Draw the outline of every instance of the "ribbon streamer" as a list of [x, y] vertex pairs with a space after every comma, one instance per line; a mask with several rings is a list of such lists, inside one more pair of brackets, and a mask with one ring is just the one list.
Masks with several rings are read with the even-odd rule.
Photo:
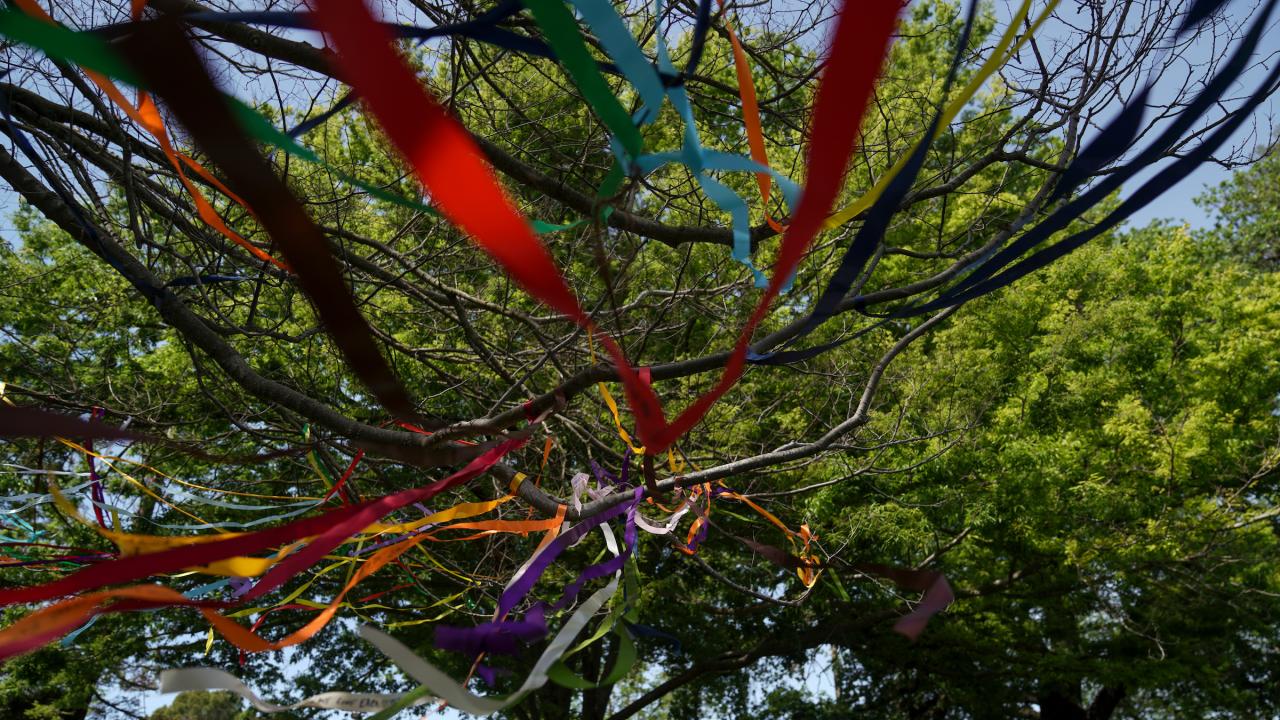
[[[1018, 30], [1028, 15], [1031, 7], [1031, 0], [1024, 0], [991, 54], [966, 85], [946, 107], [935, 127], [948, 126], [992, 75], [1014, 56], [1052, 14], [1061, 0], [1050, 0], [1024, 33], [1018, 36]], [[931, 132], [925, 134], [880, 177], [872, 188], [854, 202], [830, 216], [825, 223], [825, 229], [834, 229], [853, 219], [877, 202], [881, 195], [913, 156], [920, 145], [928, 145], [935, 135]]]
[[[552, 308], [591, 330], [592, 325], [543, 246], [508, 201], [468, 136], [426, 93], [411, 72], [390, 49], [390, 35], [373, 20], [363, 2], [315, 1], [317, 20], [336, 49], [343, 74], [359, 92], [392, 141], [413, 168], [443, 212], [489, 254], [525, 289]], [[655, 394], [641, 383], [617, 344], [605, 335], [601, 339], [613, 358], [637, 418], [637, 426], [648, 453], [661, 453], [698, 422], [742, 374], [749, 338], [815, 236], [841, 182], [856, 139], [857, 126], [848, 117], [860, 118], [897, 19], [898, 4], [878, 1], [859, 15], [862, 31], [879, 42], [855, 36], [845, 7], [841, 12], [830, 61], [819, 90], [815, 113], [810, 184], [797, 212], [797, 220], [783, 241], [779, 268], [741, 336], [718, 385], [668, 424]]]
[[[1193, 150], [1186, 152], [1137, 190], [1101, 222], [1015, 263], [1019, 257], [1046, 240], [1120, 188], [1123, 183], [1161, 158], [1201, 116], [1218, 102], [1243, 71], [1256, 50], [1276, 5], [1276, 0], [1268, 0], [1263, 11], [1223, 67], [1164, 129], [1155, 140], [1129, 163], [1109, 174], [1086, 192], [1058, 208], [1046, 219], [991, 257], [935, 300], [890, 312], [887, 317], [909, 317], [960, 304], [997, 290], [1067, 254], [1125, 219], [1179, 182], [1210, 157], [1272, 92], [1280, 74], [1280, 66], [1275, 67], [1242, 106], [1226, 116], [1211, 135]], [[1112, 124], [1119, 123], [1119, 129], [1106, 128], [1099, 137], [1126, 134], [1133, 117], [1121, 113]], [[867, 303], [854, 299], [855, 307], [862, 309]], [[1095, 157], [1085, 157], [1083, 164], [1096, 162]]]
[[550, 669], [569, 647], [575, 637], [616, 592], [619, 581], [616, 577], [604, 587], [597, 591], [573, 613], [539, 657], [525, 680], [515, 692], [504, 698], [481, 697], [473, 694], [442, 671], [420, 657], [394, 638], [368, 625], [360, 627], [360, 635], [376, 647], [404, 672], [450, 705], [466, 713], [484, 716], [514, 705], [528, 693], [548, 683]]
[[[376, 712], [396, 705], [407, 697], [409, 693], [384, 694], [378, 693], [358, 693], [331, 691], [314, 695], [288, 705], [277, 705], [263, 700], [238, 678], [223, 671], [211, 668], [166, 669], [160, 676], [160, 690], [162, 694], [190, 691], [221, 690], [231, 691], [245, 699], [256, 709], [265, 713], [277, 713], [303, 708], [315, 708], [360, 713]], [[408, 706], [415, 706], [436, 702], [435, 698], [420, 695], [412, 698]]]
[[[797, 331], [787, 342], [787, 346], [810, 334], [837, 313], [841, 303], [862, 274], [867, 263], [880, 245], [892, 219], [923, 166], [930, 144], [922, 140], [910, 154], [908, 160], [900, 166], [885, 191], [872, 206], [867, 218], [850, 244], [836, 270], [813, 309]], [[977, 1], [971, 0], [965, 22], [956, 46], [953, 59], [943, 84], [942, 95], [944, 104], [967, 49], [971, 31], [977, 15]], [[751, 355], [750, 361], [761, 364], [782, 364], [808, 359], [850, 340], [846, 338], [816, 347], [798, 351], [778, 351], [763, 355]], [[943, 120], [944, 107], [936, 111], [924, 138], [932, 139]]]
[[233, 186], [239, 188], [289, 263], [347, 363], [386, 408], [406, 419], [415, 415], [414, 404], [379, 351], [368, 326], [346, 288], [341, 269], [330, 253], [325, 238], [292, 194], [240, 132], [233, 116], [174, 18], [166, 18], [137, 25], [135, 30], [114, 45], [151, 88], [165, 99], [196, 141], [225, 173]]
[[462, 470], [421, 488], [403, 491], [361, 504], [335, 509], [323, 515], [293, 522], [279, 527], [155, 553], [125, 558], [87, 568], [71, 575], [42, 585], [0, 590], [0, 606], [38, 602], [114, 583], [125, 582], [156, 574], [204, 564], [288, 543], [310, 536], [316, 537], [305, 549], [285, 559], [245, 595], [244, 600], [252, 599], [284, 583], [288, 578], [309, 567], [348, 537], [398, 509], [425, 500], [465, 482], [484, 472], [508, 452], [524, 444], [524, 440], [509, 440], [474, 460]]

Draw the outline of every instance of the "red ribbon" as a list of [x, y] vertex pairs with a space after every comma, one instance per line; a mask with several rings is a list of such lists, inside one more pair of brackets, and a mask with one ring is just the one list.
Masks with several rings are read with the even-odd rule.
[[351, 499], [345, 490], [344, 486], [363, 457], [365, 453], [362, 449], [357, 451], [350, 464], [338, 481], [326, 494], [320, 503], [326, 502], [337, 493], [341, 493], [341, 498], [344, 504], [350, 504]]
[[[567, 285], [551, 255], [504, 193], [468, 132], [435, 101], [393, 49], [393, 37], [370, 13], [363, 0], [311, 0], [317, 25], [335, 49], [341, 76], [356, 90], [395, 147], [412, 168], [443, 215], [463, 231], [531, 295], [593, 332], [598, 332]], [[637, 431], [649, 455], [663, 452], [703, 418], [708, 410], [742, 375], [750, 339], [786, 279], [791, 276], [820, 229], [842, 185], [868, 99], [878, 75], [902, 4], [894, 0], [876, 0], [841, 9], [827, 66], [817, 92], [809, 157], [810, 176], [793, 222], [784, 236], [773, 278], [741, 333], [718, 384], [668, 424], [657, 396], [643, 384], [617, 344], [605, 334], [600, 338], [613, 360], [636, 419]]]
[[427, 499], [476, 477], [498, 462], [503, 456], [526, 443], [527, 439], [519, 438], [503, 442], [473, 460], [460, 471], [426, 486], [388, 495], [376, 500], [333, 510], [323, 515], [297, 521], [275, 528], [246, 534], [224, 540], [182, 547], [150, 554], [120, 558], [112, 562], [95, 565], [46, 584], [0, 591], [0, 606], [39, 602], [112, 584], [128, 582], [152, 575], [203, 565], [226, 558], [253, 553], [315, 535], [307, 546], [276, 564], [239, 602], [249, 601], [283, 584], [290, 578], [314, 564], [349, 537], [398, 509]]

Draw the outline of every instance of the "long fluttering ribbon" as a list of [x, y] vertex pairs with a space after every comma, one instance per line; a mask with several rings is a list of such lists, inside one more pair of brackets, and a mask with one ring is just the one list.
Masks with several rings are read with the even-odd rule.
[[[915, 154], [920, 146], [930, 144], [938, 128], [947, 126], [973, 98], [988, 80], [1015, 55], [1024, 44], [1031, 39], [1052, 14], [1061, 0], [1050, 0], [1025, 31], [1019, 35], [1018, 31], [1028, 16], [1031, 8], [1031, 0], [1024, 0], [1012, 17], [1006, 30], [987, 59], [977, 70], [965, 86], [944, 108], [932, 131], [926, 133], [885, 172], [880, 176], [872, 187], [856, 200], [830, 216], [825, 224], [828, 229], [833, 229], [847, 223], [875, 204]], [[949, 72], [953, 75], [960, 58], [958, 53]]]
[[524, 444], [524, 439], [507, 441], [489, 450], [456, 473], [423, 487], [403, 491], [364, 503], [331, 510], [323, 515], [297, 521], [278, 527], [165, 551], [120, 559], [111, 563], [93, 566], [54, 581], [40, 585], [0, 590], [0, 606], [39, 602], [113, 583], [127, 582], [151, 575], [178, 570], [284, 545], [307, 537], [315, 537], [305, 548], [277, 564], [244, 598], [251, 599], [279, 586], [290, 577], [308, 567], [347, 538], [400, 508], [424, 501], [480, 475], [509, 452]]
[[151, 89], [165, 99], [187, 129], [245, 199], [281, 250], [348, 364], [384, 406], [399, 417], [410, 418], [416, 414], [414, 404], [381, 353], [366, 322], [347, 291], [341, 269], [329, 251], [324, 236], [273, 170], [239, 131], [234, 117], [174, 18], [163, 18], [137, 25], [135, 31], [115, 42], [115, 47]]
[[[317, 3], [316, 21], [334, 40], [342, 69], [447, 216], [502, 265], [515, 280], [538, 299], [587, 328], [592, 324], [568, 289], [548, 253], [507, 200], [465, 132], [435, 104], [389, 47], [390, 34], [373, 20], [361, 3]], [[613, 359], [637, 419], [637, 429], [649, 453], [661, 453], [697, 423], [742, 374], [749, 339], [778, 293], [790, 280], [839, 189], [856, 139], [857, 124], [849, 119], [861, 117], [880, 66], [900, 7], [884, 0], [862, 9], [859, 19], [866, 37], [856, 37], [843, 9], [815, 106], [809, 182], [795, 217], [806, 221], [792, 226], [784, 237], [773, 279], [741, 333], [718, 384], [669, 423], [655, 394], [641, 383], [619, 347], [608, 336], [601, 339]], [[134, 71], [115, 60], [105, 46], [76, 41], [56, 28], [33, 28], [21, 18], [2, 17], [0, 31], [46, 48], [56, 47], [73, 61], [126, 79], [138, 77]], [[375, 347], [349, 348], [374, 363]], [[255, 164], [247, 154], [234, 153], [231, 160]], [[234, 123], [227, 122], [220, 132], [234, 134]], [[754, 172], [761, 169], [749, 162], [740, 169]]]
[[[376, 712], [397, 705], [410, 694], [360, 693], [333, 691], [317, 694], [287, 705], [279, 705], [265, 701], [244, 683], [229, 673], [211, 668], [166, 669], [160, 675], [160, 693], [192, 691], [223, 690], [233, 692], [245, 699], [257, 710], [267, 713], [278, 713], [303, 708], [314, 708], [359, 713]], [[408, 707], [434, 703], [435, 699], [420, 693], [409, 699]]]
[[[1274, 89], [1280, 77], [1280, 66], [1273, 68], [1243, 104], [1224, 118], [1209, 136], [1191, 151], [1186, 151], [1148, 181], [1099, 222], [1025, 258], [1017, 259], [1067, 227], [1071, 222], [1115, 192], [1125, 182], [1160, 159], [1211, 108], [1238, 79], [1257, 48], [1277, 3], [1269, 0], [1237, 48], [1194, 99], [1188, 103], [1135, 158], [1108, 175], [1090, 189], [1057, 208], [1051, 215], [994, 255], [981, 261], [977, 268], [932, 301], [914, 304], [889, 313], [889, 317], [909, 317], [957, 305], [998, 290], [1058, 259], [1126, 219], [1179, 182], [1220, 148]], [[1141, 115], [1141, 108], [1123, 110], [1077, 161], [1083, 169], [1093, 167], [1102, 159], [1119, 157], [1109, 144], [1130, 136], [1135, 114]], [[1060, 194], [1071, 190], [1087, 172], [1069, 169]], [[854, 298], [855, 307], [866, 307], [865, 299]], [[1138, 92], [1138, 98], [1145, 98], [1147, 90]]]
[[619, 579], [615, 577], [604, 587], [592, 594], [565, 622], [537, 660], [524, 681], [515, 692], [504, 698], [482, 697], [471, 693], [447, 674], [421, 658], [394, 638], [370, 626], [363, 626], [359, 631], [362, 637], [374, 645], [405, 673], [455, 708], [474, 715], [488, 715], [515, 704], [528, 693], [548, 683], [550, 669], [569, 648], [574, 639], [617, 590]]
[[[522, 287], [550, 307], [591, 330], [593, 326], [544, 247], [506, 197], [466, 132], [438, 106], [391, 48], [389, 33], [373, 19], [362, 2], [314, 1], [317, 24], [332, 41], [343, 76], [355, 87], [396, 147], [414, 170], [444, 214], [496, 260]], [[856, 140], [857, 124], [849, 119], [861, 117], [899, 12], [898, 4], [884, 0], [860, 9], [857, 32], [843, 9], [815, 107], [810, 179], [792, 226], [784, 239], [774, 277], [742, 333], [718, 385], [668, 424], [653, 390], [643, 385], [618, 345], [605, 335], [600, 338], [613, 359], [637, 419], [637, 428], [648, 453], [662, 452], [696, 424], [741, 375], [751, 334], [811, 243], [837, 193]]]
[[[793, 336], [787, 341], [788, 345], [808, 335], [836, 314], [841, 303], [863, 272], [868, 262], [880, 245], [892, 219], [924, 164], [930, 144], [921, 140], [897, 170], [884, 191], [871, 207], [867, 218], [854, 237], [818, 301]], [[954, 55], [943, 84], [942, 92], [943, 106], [938, 109], [925, 133], [924, 138], [933, 138], [944, 118], [947, 96], [967, 50], [971, 31], [977, 15], [978, 2], [971, 0], [966, 19], [956, 44]], [[800, 351], [779, 351], [750, 357], [752, 362], [763, 364], [782, 364], [806, 359], [828, 351], [848, 338]]]

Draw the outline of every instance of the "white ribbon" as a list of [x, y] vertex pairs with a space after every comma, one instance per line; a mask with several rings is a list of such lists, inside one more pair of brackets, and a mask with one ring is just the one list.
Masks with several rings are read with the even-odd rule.
[[[618, 571], [607, 585], [596, 592], [576, 610], [564, 624], [543, 652], [519, 689], [505, 698], [479, 696], [471, 693], [447, 674], [417, 655], [397, 640], [371, 626], [366, 625], [359, 628], [360, 635], [375, 646], [405, 673], [455, 708], [472, 715], [488, 715], [515, 704], [526, 694], [545, 685], [549, 679], [548, 672], [551, 666], [564, 655], [576, 637], [594, 616], [611, 598], [617, 590], [622, 575]], [[607, 523], [600, 526], [608, 551], [617, 556], [620, 552], [616, 537]]]
[[[357, 713], [376, 712], [392, 706], [402, 698], [405, 694], [357, 693], [334, 691], [318, 694], [289, 705], [282, 706], [264, 701], [239, 679], [228, 673], [212, 668], [167, 669], [160, 674], [161, 693], [169, 693], [196, 690], [228, 690], [246, 699], [258, 710], [267, 713], [276, 713], [304, 707], [339, 710]], [[412, 704], [419, 705], [436, 701], [430, 697], [421, 697]]]
[[[543, 652], [519, 689], [505, 698], [478, 696], [392, 637], [369, 625], [359, 627], [359, 634], [377, 648], [410, 677], [437, 694], [438, 698], [422, 697], [412, 704], [417, 705], [443, 700], [453, 707], [473, 715], [488, 715], [515, 704], [525, 695], [545, 685], [549, 680], [548, 671], [567, 651], [576, 637], [617, 591], [621, 578], [618, 571], [606, 586], [597, 591], [572, 613]], [[304, 707], [341, 710], [361, 713], [379, 711], [396, 704], [405, 694], [387, 694], [328, 692], [309, 697], [291, 705], [281, 706], [264, 701], [239, 679], [225, 672], [210, 668], [164, 670], [161, 675], [161, 693], [191, 690], [229, 690], [248, 700], [256, 709], [269, 714]], [[607, 523], [600, 526], [609, 552], [616, 556], [620, 553], [617, 538]], [[532, 560], [531, 557], [512, 580], [519, 578]]]

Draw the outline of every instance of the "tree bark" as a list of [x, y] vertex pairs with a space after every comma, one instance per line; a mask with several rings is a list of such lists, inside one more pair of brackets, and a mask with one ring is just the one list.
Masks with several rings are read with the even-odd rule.
[[[1059, 687], [1049, 689], [1038, 701], [1040, 708], [1040, 720], [1109, 720], [1128, 691], [1122, 686], [1102, 688], [1087, 708], [1082, 706], [1072, 695], [1069, 690]], [[1078, 691], [1074, 695], [1080, 697]]]

